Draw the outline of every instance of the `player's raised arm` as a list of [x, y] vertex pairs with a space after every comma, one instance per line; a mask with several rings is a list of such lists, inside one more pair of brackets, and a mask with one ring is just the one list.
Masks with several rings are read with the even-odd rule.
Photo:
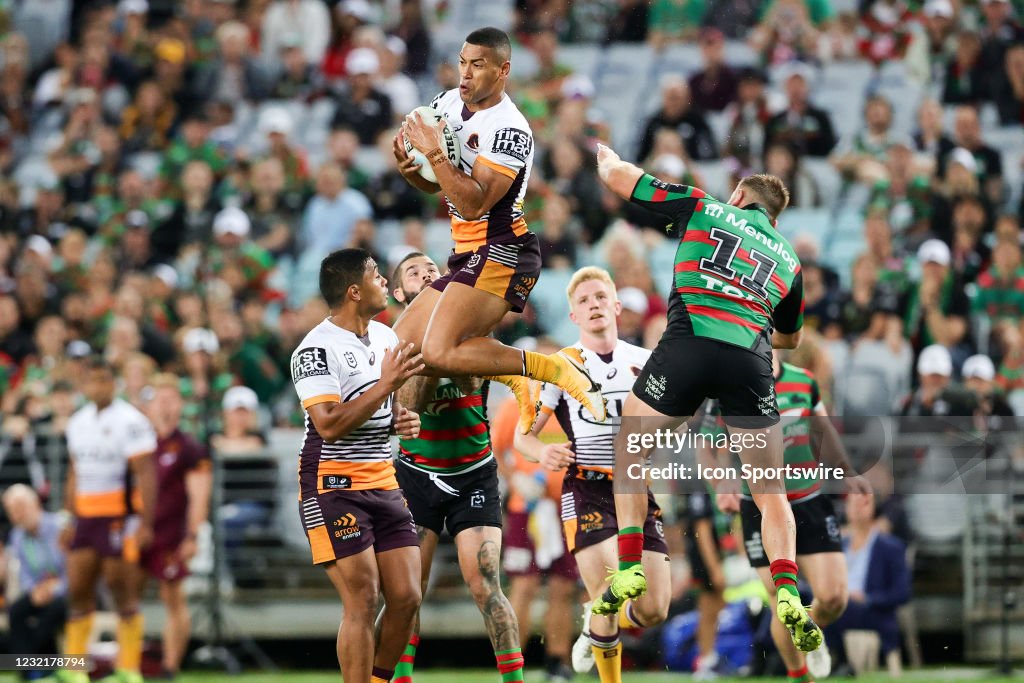
[[667, 183], [646, 173], [639, 167], [629, 162], [624, 161], [609, 147], [599, 144], [597, 156], [599, 175], [603, 182], [619, 196], [656, 213], [676, 218], [686, 210], [689, 204], [692, 209], [698, 200], [706, 196], [702, 190], [688, 185]]

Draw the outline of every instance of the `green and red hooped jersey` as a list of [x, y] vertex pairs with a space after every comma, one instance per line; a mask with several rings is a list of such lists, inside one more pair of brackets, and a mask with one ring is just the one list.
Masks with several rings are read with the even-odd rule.
[[773, 329], [788, 334], [796, 332], [803, 325], [803, 288], [800, 262], [791, 246], [774, 227], [766, 211], [756, 203], [740, 208], [719, 201], [695, 187], [666, 183], [645, 173], [637, 183], [631, 195], [631, 202], [670, 218], [680, 237], [675, 256], [673, 294], [670, 298], [668, 336], [692, 336], [709, 338], [768, 354]]
[[467, 395], [463, 393], [455, 383], [448, 379], [441, 379], [424, 411], [420, 414], [421, 426], [419, 437], [415, 439], [401, 439], [400, 444], [400, 457], [404, 464], [428, 473], [448, 475], [468, 471], [493, 458], [486, 412], [486, 398], [488, 382], [484, 381], [479, 389]]
[[[810, 437], [812, 415], [821, 403], [821, 394], [813, 374], [808, 370], [783, 362], [780, 375], [774, 381], [784, 440], [784, 464], [803, 469], [814, 469], [818, 467], [819, 461], [812, 448]], [[787, 497], [791, 501], [803, 500], [818, 492], [821, 487], [821, 478], [794, 477], [786, 480]], [[727, 432], [727, 428], [722, 419], [718, 402], [712, 399], [706, 403], [705, 414], [701, 424], [701, 433], [716, 435]], [[742, 494], [749, 497], [749, 488], [745, 480], [742, 486]]]

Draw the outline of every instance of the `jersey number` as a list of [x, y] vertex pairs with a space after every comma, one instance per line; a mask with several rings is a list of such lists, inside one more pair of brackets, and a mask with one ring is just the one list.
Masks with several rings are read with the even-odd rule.
[[[717, 243], [715, 250], [711, 258], [701, 258], [699, 264], [700, 269], [717, 275], [731, 281], [736, 281], [736, 272], [731, 265], [737, 254], [742, 240], [735, 235], [720, 228], [712, 228], [709, 233], [709, 237]], [[750, 258], [755, 262], [755, 269], [751, 275], [744, 275], [739, 278], [739, 284], [750, 291], [763, 298], [768, 298], [765, 286], [768, 281], [778, 266], [778, 262], [762, 252], [753, 249], [749, 251]]]

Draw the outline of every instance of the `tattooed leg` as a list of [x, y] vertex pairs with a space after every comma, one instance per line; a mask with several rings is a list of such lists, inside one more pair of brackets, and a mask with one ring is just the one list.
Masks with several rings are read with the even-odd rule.
[[500, 581], [501, 529], [496, 527], [473, 527], [462, 531], [455, 538], [462, 574], [484, 619], [486, 628], [494, 650], [501, 652], [520, 648], [518, 621], [509, 601], [502, 591]]

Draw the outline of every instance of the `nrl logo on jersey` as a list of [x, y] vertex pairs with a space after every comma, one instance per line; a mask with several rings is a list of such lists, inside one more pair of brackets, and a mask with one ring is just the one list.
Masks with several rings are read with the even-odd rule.
[[357, 368], [357, 360], [354, 354], [350, 351], [346, 351], [343, 355], [346, 362], [351, 368]]

